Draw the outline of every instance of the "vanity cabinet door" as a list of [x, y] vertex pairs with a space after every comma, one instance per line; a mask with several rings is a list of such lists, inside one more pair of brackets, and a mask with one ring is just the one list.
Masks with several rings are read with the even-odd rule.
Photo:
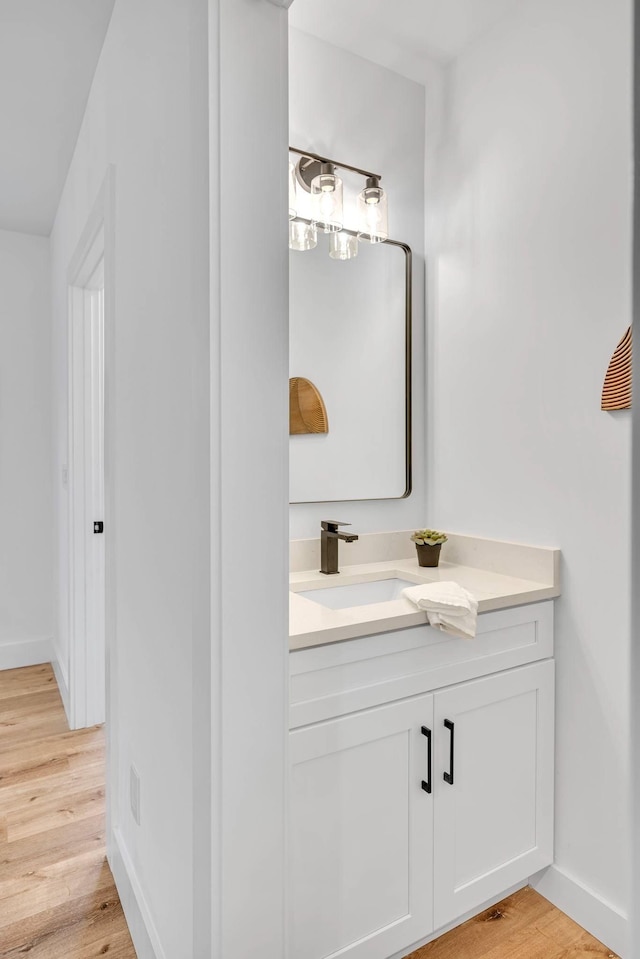
[[337, 955], [354, 959], [385, 959], [430, 934], [433, 928], [433, 796], [421, 786], [428, 780], [429, 739], [421, 729], [432, 730], [433, 698], [430, 694], [295, 730], [290, 733], [289, 886], [290, 955], [296, 959], [326, 959]]
[[550, 864], [553, 859], [554, 663], [546, 661], [457, 686], [435, 694], [434, 731], [436, 745], [434, 775], [435, 816], [434, 845], [435, 882], [434, 907], [436, 928], [445, 925]]

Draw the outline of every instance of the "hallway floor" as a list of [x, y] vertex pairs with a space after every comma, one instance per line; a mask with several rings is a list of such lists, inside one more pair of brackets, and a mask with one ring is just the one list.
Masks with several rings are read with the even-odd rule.
[[52, 667], [46, 665], [0, 672], [0, 959], [19, 959], [27, 954], [32, 959], [88, 959], [108, 955], [109, 959], [132, 959], [136, 956], [105, 854], [104, 791], [104, 735], [101, 727], [69, 732]]

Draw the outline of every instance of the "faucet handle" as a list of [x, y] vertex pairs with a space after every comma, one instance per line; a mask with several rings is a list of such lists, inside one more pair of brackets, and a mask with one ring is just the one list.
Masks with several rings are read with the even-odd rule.
[[329, 532], [337, 532], [338, 528], [352, 525], [351, 523], [332, 520], [322, 520], [321, 523], [321, 528]]

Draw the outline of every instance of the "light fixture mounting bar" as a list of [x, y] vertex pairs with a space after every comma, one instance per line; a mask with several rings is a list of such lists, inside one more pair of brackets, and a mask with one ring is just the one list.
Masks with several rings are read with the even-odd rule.
[[351, 165], [339, 162], [327, 157], [325, 157], [309, 151], [304, 151], [291, 146], [288, 150], [302, 157], [318, 161], [320, 163], [332, 163], [335, 167], [357, 173], [368, 178], [374, 178], [379, 181], [383, 178], [378, 174], [355, 167]]

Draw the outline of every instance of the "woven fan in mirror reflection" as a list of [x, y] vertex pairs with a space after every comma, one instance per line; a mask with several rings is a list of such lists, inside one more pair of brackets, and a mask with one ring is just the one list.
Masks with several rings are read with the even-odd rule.
[[324, 402], [320, 393], [310, 380], [300, 377], [292, 377], [289, 382], [290, 388], [289, 400], [290, 412], [290, 435], [328, 433], [328, 419]]
[[610, 361], [603, 386], [601, 408], [607, 411], [630, 409], [632, 404], [632, 330], [630, 326], [620, 341]]

